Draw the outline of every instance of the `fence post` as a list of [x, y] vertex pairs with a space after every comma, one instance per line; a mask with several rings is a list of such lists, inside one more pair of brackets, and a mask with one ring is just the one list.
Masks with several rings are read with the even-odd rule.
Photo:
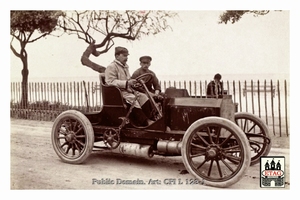
[[[274, 113], [274, 104], [272, 94], [271, 97], [271, 104], [272, 118], [273, 133], [275, 136], [275, 128]], [[271, 79], [270, 86], [271, 84], [271, 90], [273, 87], [273, 83]]]
[[253, 80], [251, 80], [251, 94], [252, 108], [252, 113], [255, 114], [254, 107], [254, 93], [253, 89], [254, 91], [253, 84]]
[[279, 130], [280, 138], [282, 134], [281, 133], [281, 103], [280, 99], [281, 101], [280, 96], [280, 89], [279, 80], [277, 80], [277, 84], [278, 98], [278, 107], [279, 121]]
[[205, 79], [205, 87], [204, 85], [205, 91], [205, 95], [207, 99], [207, 93], [206, 95], [207, 89], [207, 81]]
[[248, 104], [247, 91], [247, 84], [246, 80], [244, 84], [245, 92], [245, 98], [246, 108], [246, 112], [248, 112]]
[[197, 85], [195, 80], [194, 83], [194, 98], [197, 98]]
[[[234, 103], [236, 103], [236, 95], [235, 86], [235, 82], [233, 79], [233, 93]], [[229, 94], [229, 91], [226, 92]]]
[[288, 120], [287, 105], [287, 85], [286, 80], [284, 80], [284, 84], [285, 96], [285, 111], [286, 123], [285, 121], [286, 125], [286, 135], [289, 136], [288, 127]]
[[242, 111], [242, 98], [241, 100], [242, 96], [242, 94], [241, 90], [242, 92], [241, 83], [242, 82], [238, 81], [239, 87], [239, 97], [240, 107], [240, 111]]
[[258, 79], [257, 83], [257, 87], [258, 101], [258, 109], [259, 117], [261, 117], [261, 113], [260, 98], [260, 83]]
[[202, 87], [202, 82], [201, 80], [199, 86], [200, 84], [200, 98], [204, 97], [203, 96]]
[[[268, 126], [268, 119], [267, 104], [267, 99], [266, 84], [266, 80], [264, 80], [264, 92], [265, 106], [265, 113], [266, 123]], [[272, 94], [271, 95], [272, 97]]]

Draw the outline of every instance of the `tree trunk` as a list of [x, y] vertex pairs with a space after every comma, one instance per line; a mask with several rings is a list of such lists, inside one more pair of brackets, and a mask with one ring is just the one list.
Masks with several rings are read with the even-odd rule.
[[25, 53], [23, 54], [21, 54], [21, 59], [23, 64], [23, 68], [21, 72], [22, 74], [22, 89], [21, 104], [22, 108], [27, 108], [28, 104], [28, 78], [29, 72], [28, 67], [28, 63], [26, 51], [24, 49]]

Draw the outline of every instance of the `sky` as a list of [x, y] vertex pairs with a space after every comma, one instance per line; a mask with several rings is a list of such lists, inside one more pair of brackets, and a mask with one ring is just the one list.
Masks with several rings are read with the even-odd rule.
[[[182, 79], [197, 78], [201, 79], [208, 75], [212, 76], [216, 73], [235, 75], [233, 74], [263, 74], [267, 75], [271, 73], [281, 75], [288, 75], [290, 68], [290, 11], [286, 10], [280, 12], [272, 11], [268, 14], [264, 16], [255, 17], [251, 14], [247, 14], [238, 22], [234, 24], [218, 24], [219, 16], [224, 10], [188, 10], [184, 11], [177, 11], [178, 17], [168, 21], [173, 30], [168, 30], [160, 33], [154, 36], [150, 35], [139, 40], [131, 41], [120, 39], [115, 40], [115, 46], [125, 46], [129, 51], [129, 58], [128, 63], [131, 73], [139, 67], [139, 57], [145, 55], [149, 55], [153, 58], [150, 69], [157, 73], [157, 77], [168, 77]], [[75, 36], [64, 35], [58, 38], [50, 36], [27, 45], [26, 49], [28, 54], [29, 74], [29, 81], [41, 80], [45, 77], [49, 80], [55, 81], [55, 78], [62, 77], [94, 76], [97, 77], [97, 73], [81, 64], [80, 58], [87, 45], [83, 40], [80, 40]], [[10, 71], [12, 81], [21, 81], [21, 76], [22, 62], [10, 51], [11, 66]], [[109, 52], [98, 57], [91, 56], [91, 60], [106, 67], [114, 58], [114, 47]], [[102, 37], [97, 40], [102, 42]]]

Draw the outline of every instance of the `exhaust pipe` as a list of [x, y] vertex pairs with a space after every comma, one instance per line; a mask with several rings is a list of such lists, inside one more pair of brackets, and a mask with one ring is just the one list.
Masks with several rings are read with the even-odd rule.
[[115, 149], [111, 149], [110, 151], [114, 153], [118, 153], [121, 154], [137, 156], [144, 157], [152, 158], [153, 156], [154, 155], [152, 146], [148, 145], [144, 145], [133, 143], [131, 143], [121, 142], [117, 148]]
[[181, 155], [181, 151], [182, 143], [181, 141], [174, 141], [164, 140], [160, 140], [159, 142], [158, 140], [157, 146], [157, 150], [161, 152], [174, 154], [178, 154]]

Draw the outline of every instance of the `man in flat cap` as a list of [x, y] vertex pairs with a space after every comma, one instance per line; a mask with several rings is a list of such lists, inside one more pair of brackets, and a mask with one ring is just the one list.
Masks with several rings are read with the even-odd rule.
[[132, 78], [136, 78], [141, 75], [147, 73], [151, 73], [153, 76], [152, 80], [149, 81], [146, 85], [149, 91], [153, 96], [157, 96], [159, 95], [161, 91], [161, 87], [159, 83], [159, 81], [156, 75], [153, 71], [149, 70], [149, 68], [151, 64], [152, 58], [149, 56], [143, 56], [139, 58], [140, 64], [141, 67], [136, 70], [132, 75]]
[[123, 97], [130, 105], [134, 104], [134, 108], [132, 110], [132, 114], [131, 116], [143, 126], [147, 126], [151, 125], [154, 121], [150, 120], [152, 113], [152, 106], [150, 102], [148, 97], [143, 93], [139, 93], [138, 101], [134, 101], [135, 99], [135, 95], [133, 92], [132, 87], [136, 82], [136, 80], [131, 78], [129, 71], [129, 66], [125, 63], [127, 63], [129, 53], [127, 49], [123, 47], [115, 47], [115, 60], [106, 67], [105, 74], [105, 80], [108, 85], [113, 85], [118, 87], [121, 91]]

